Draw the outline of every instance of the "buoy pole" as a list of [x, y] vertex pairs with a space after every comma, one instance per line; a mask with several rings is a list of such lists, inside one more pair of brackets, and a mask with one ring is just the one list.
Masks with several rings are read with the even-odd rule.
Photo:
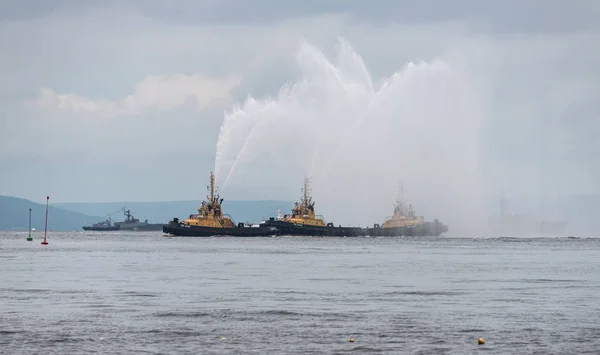
[[33, 240], [31, 234], [31, 208], [29, 208], [29, 229], [27, 241], [31, 241]]
[[48, 208], [49, 196], [47, 196], [46, 211], [45, 227], [44, 234], [44, 240], [40, 243], [43, 245], [48, 245], [47, 238], [46, 239], [47, 230], [48, 212]]

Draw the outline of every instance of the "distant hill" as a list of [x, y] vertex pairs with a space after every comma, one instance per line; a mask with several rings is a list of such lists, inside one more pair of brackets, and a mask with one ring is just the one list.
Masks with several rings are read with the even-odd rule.
[[[32, 227], [39, 231], [44, 231], [45, 215], [46, 205], [36, 203], [29, 200], [13, 197], [0, 195], [0, 230], [19, 230], [28, 231], [29, 209], [32, 208]], [[88, 215], [51, 206], [50, 205], [48, 215], [48, 230], [60, 231], [75, 230], [82, 230], [81, 227], [86, 223], [96, 222], [102, 220], [102, 218]]]
[[[149, 202], [120, 202], [98, 203], [57, 203], [51, 205], [62, 209], [77, 212], [88, 215], [102, 216], [102, 218], [110, 216], [114, 222], [125, 219], [121, 207], [127, 207], [136, 218], [156, 223], [166, 223], [174, 217], [185, 218], [191, 214], [196, 213], [201, 201], [193, 200], [189, 201]], [[294, 205], [292, 201], [269, 200], [265, 201], [231, 201], [225, 200], [223, 203], [223, 209], [225, 213], [229, 215], [237, 222], [257, 222], [277, 214], [278, 208], [284, 213], [288, 213]]]

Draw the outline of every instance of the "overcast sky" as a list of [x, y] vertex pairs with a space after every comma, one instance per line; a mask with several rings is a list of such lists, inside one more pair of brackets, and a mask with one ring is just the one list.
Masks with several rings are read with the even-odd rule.
[[[0, 152], [0, 193], [41, 201], [49, 194], [54, 202], [147, 201], [197, 199], [204, 195], [208, 172], [214, 168], [217, 138], [225, 114], [251, 94], [255, 97], [277, 94], [282, 85], [296, 80], [300, 74], [295, 55], [304, 39], [328, 56], [334, 56], [338, 37], [343, 35], [363, 59], [376, 85], [411, 61], [442, 59], [461, 69], [462, 76], [482, 90], [476, 106], [481, 107], [481, 170], [498, 190], [528, 191], [539, 187], [542, 194], [599, 193], [600, 81], [600, 2], [594, 0], [414, 1], [315, 0], [293, 1], [247, 0], [201, 0], [189, 1], [127, 0], [113, 1], [7, 0], [0, 2]], [[284, 175], [291, 187], [265, 196], [284, 199], [297, 198], [300, 178]], [[228, 199], [257, 198], [260, 193], [248, 196], [233, 187]]]

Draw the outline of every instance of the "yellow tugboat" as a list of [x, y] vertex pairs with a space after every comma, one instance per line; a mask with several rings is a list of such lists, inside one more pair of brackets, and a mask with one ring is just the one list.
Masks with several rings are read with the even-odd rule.
[[314, 203], [310, 194], [310, 179], [305, 177], [302, 192], [303, 194], [300, 201], [295, 203], [291, 215], [285, 215], [281, 218], [276, 219], [272, 218], [263, 222], [263, 226], [273, 227], [277, 228], [278, 234], [283, 235], [314, 236], [362, 236], [367, 235], [369, 230], [365, 228], [355, 227], [336, 227], [331, 223], [326, 223], [323, 217], [315, 214]]
[[387, 236], [438, 236], [443, 233], [448, 231], [448, 227], [436, 219], [432, 222], [425, 221], [424, 216], [417, 216], [411, 204], [406, 205], [404, 197], [404, 188], [401, 182], [398, 196], [394, 208], [393, 216], [386, 219], [380, 229], [376, 227], [374, 229], [374, 235]]
[[322, 216], [315, 215], [314, 206], [315, 202], [312, 201], [312, 197], [310, 195], [310, 179], [305, 176], [304, 185], [302, 189], [303, 195], [300, 202], [295, 202], [291, 215], [284, 215], [282, 221], [290, 223], [313, 226], [327, 226]]
[[182, 222], [176, 217], [166, 225], [163, 226], [163, 233], [178, 236], [206, 237], [215, 236], [238, 236], [243, 237], [276, 235], [276, 229], [262, 226], [258, 227], [246, 226], [241, 222], [236, 226], [231, 217], [223, 213], [222, 208], [223, 199], [216, 193], [214, 173], [210, 172], [210, 183], [208, 187], [209, 193], [206, 201], [202, 201], [197, 214], [190, 215], [189, 218]]

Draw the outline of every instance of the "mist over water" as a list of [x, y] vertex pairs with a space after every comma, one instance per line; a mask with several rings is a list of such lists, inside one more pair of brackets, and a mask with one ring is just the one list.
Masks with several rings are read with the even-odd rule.
[[223, 195], [237, 187], [247, 187], [250, 198], [298, 199], [304, 174], [311, 176], [316, 212], [336, 224], [349, 225], [381, 223], [391, 213], [401, 179], [406, 189], [405, 195], [419, 214], [430, 220], [437, 218], [450, 225], [451, 233], [473, 233], [484, 225], [487, 215], [479, 162], [482, 115], [475, 87], [457, 67], [441, 59], [407, 63], [377, 86], [361, 57], [346, 40], [340, 39], [336, 61], [332, 61], [310, 44], [303, 43], [295, 57], [303, 75], [298, 81], [283, 86], [277, 96], [259, 99], [249, 96], [245, 102], [227, 113], [218, 138], [215, 171]]

